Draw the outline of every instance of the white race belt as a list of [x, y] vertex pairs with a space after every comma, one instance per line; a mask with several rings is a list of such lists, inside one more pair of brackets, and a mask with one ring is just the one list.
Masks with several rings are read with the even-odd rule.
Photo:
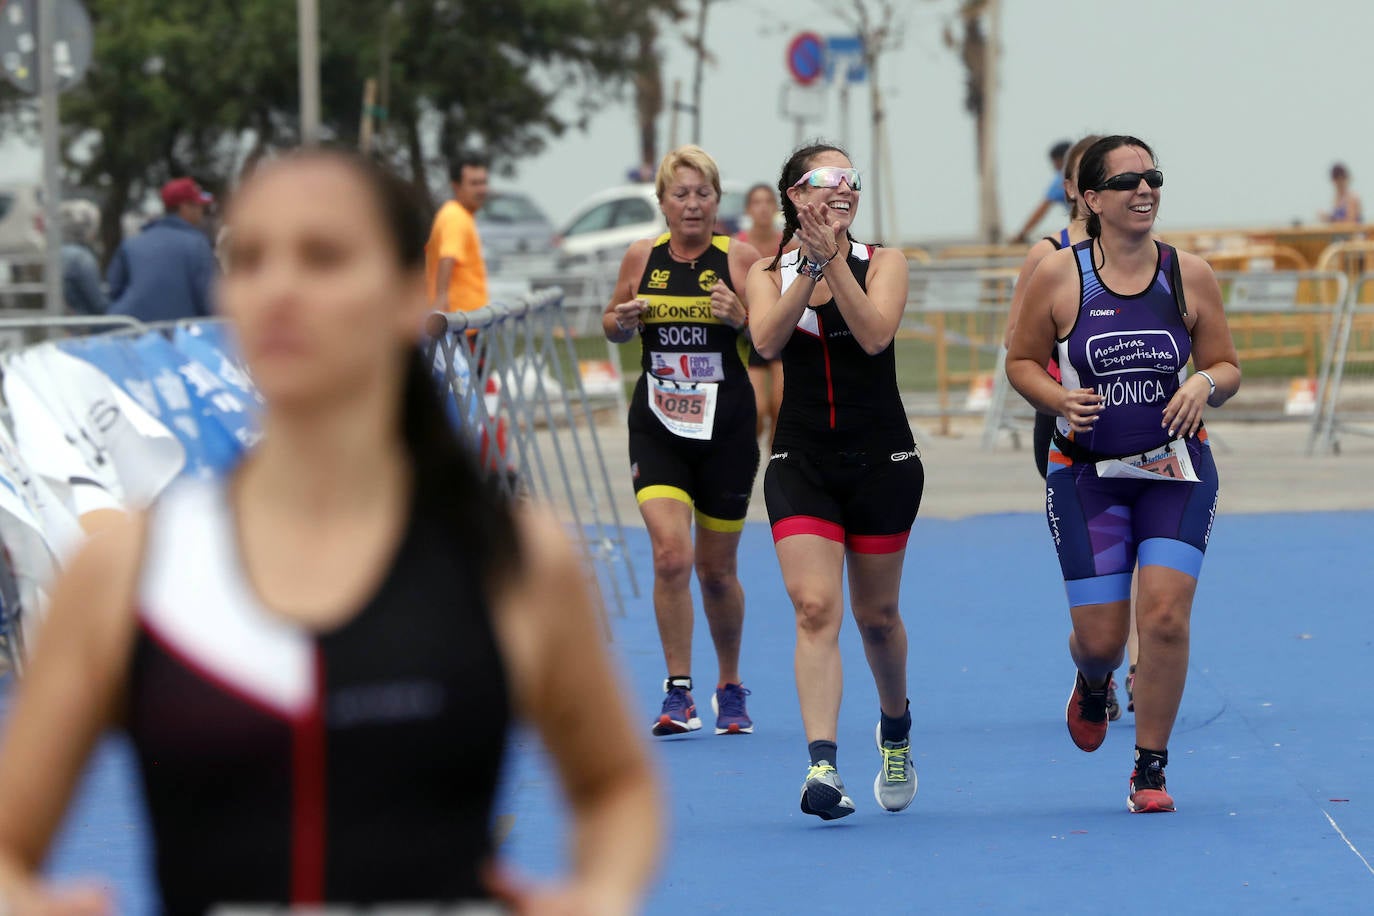
[[719, 395], [719, 384], [709, 382], [685, 383], [662, 380], [646, 373], [649, 408], [668, 431], [679, 437], [700, 440], [708, 440], [712, 438], [715, 414]]
[[1095, 467], [1100, 478], [1129, 478], [1151, 480], [1168, 480], [1184, 482], [1200, 482], [1188, 451], [1185, 438], [1177, 438], [1156, 449], [1144, 453], [1096, 462]]

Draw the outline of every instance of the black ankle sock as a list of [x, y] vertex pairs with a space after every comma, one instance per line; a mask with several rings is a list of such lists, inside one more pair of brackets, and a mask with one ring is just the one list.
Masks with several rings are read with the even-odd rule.
[[835, 741], [818, 740], [808, 743], [812, 767], [824, 761], [835, 767], [837, 754], [837, 746]]
[[690, 675], [669, 675], [666, 684], [665, 691], [674, 687], [680, 687], [690, 692], [692, 691], [692, 679]]
[[909, 735], [912, 721], [909, 709], [909, 699], [903, 713], [900, 717], [890, 717], [880, 711], [880, 732], [883, 741], [901, 741]]
[[1149, 769], [1157, 764], [1158, 768], [1162, 769], [1168, 765], [1168, 750], [1152, 750], [1136, 745], [1135, 750], [1135, 764], [1137, 770]]

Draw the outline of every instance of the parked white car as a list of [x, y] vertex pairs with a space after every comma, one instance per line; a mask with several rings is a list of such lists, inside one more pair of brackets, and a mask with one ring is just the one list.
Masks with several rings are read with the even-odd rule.
[[0, 185], [0, 258], [28, 258], [41, 255], [45, 249], [42, 190], [40, 186], [24, 184]]
[[[629, 244], [639, 239], [656, 237], [667, 229], [652, 182], [614, 187], [592, 196], [575, 210], [555, 239], [560, 266], [595, 261], [619, 262]], [[717, 231], [732, 235], [740, 230], [748, 184], [722, 181], [722, 201], [718, 213]]]

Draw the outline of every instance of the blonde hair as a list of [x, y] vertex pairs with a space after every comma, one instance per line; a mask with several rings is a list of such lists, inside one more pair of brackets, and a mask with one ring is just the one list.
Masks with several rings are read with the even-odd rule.
[[718, 200], [722, 193], [718, 166], [713, 158], [701, 148], [695, 145], [686, 145], [673, 150], [665, 155], [658, 169], [655, 181], [656, 195], [661, 202], [668, 185], [674, 180], [676, 171], [680, 167], [690, 168], [701, 174], [712, 185]]
[[98, 239], [101, 217], [99, 208], [92, 202], [82, 199], [62, 200], [59, 205], [59, 224], [64, 240], [93, 246]]

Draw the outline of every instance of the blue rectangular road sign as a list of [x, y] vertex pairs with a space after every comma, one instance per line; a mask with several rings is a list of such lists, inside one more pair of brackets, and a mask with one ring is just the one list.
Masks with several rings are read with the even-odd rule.
[[861, 38], [856, 35], [828, 36], [826, 40], [825, 82], [830, 83], [835, 81], [838, 72], [847, 83], [861, 83], [867, 81], [867, 71], [863, 57], [863, 47]]

